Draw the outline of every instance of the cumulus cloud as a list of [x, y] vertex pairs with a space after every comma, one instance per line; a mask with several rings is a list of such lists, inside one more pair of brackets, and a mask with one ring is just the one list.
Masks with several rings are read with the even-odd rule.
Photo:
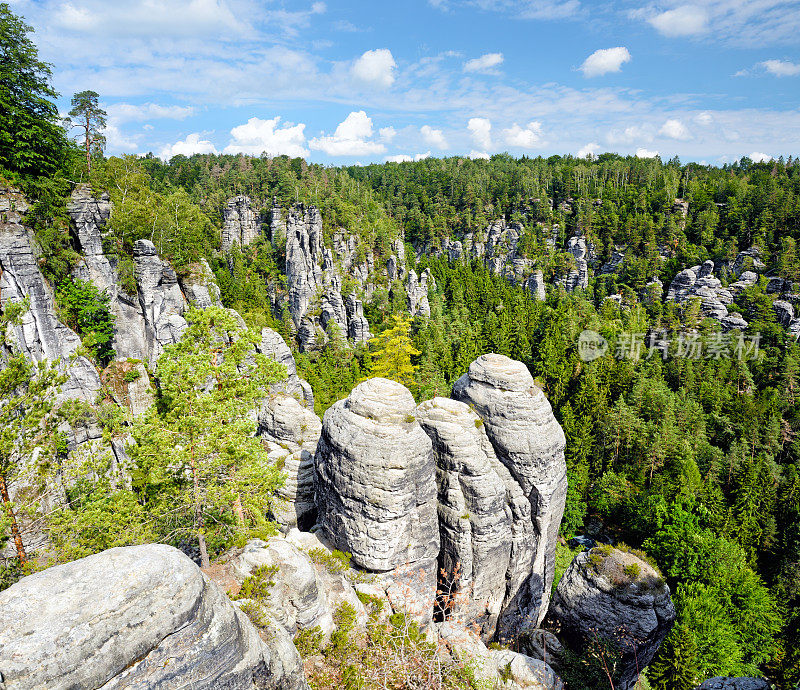
[[691, 134], [684, 124], [679, 119], [667, 119], [659, 130], [659, 134], [670, 139], [685, 141], [691, 138]]
[[201, 133], [193, 133], [188, 135], [185, 139], [164, 147], [158, 156], [164, 160], [168, 160], [177, 155], [183, 155], [190, 156], [194, 154], [215, 154], [219, 152], [211, 141], [207, 140], [201, 140]]
[[706, 111], [698, 113], [693, 120], [698, 124], [702, 126], [708, 126], [714, 122], [714, 118], [712, 114]]
[[781, 77], [788, 76], [795, 76], [800, 75], [800, 65], [789, 61], [773, 59], [759, 63], [766, 71], [775, 76]]
[[764, 153], [758, 152], [752, 152], [749, 156], [750, 159], [755, 162], [767, 162], [772, 160], [772, 156]]
[[605, 136], [607, 143], [612, 144], [631, 144], [635, 142], [644, 142], [648, 143], [652, 141], [652, 137], [650, 128], [636, 125], [630, 125], [622, 130], [616, 129], [612, 130]]
[[487, 152], [475, 150], [471, 150], [469, 154], [469, 158], [474, 159], [482, 159], [486, 160], [490, 159], [490, 155]]
[[683, 5], [652, 16], [647, 20], [658, 32], [667, 37], [674, 37], [691, 36], [705, 33], [708, 29], [709, 16], [705, 8], [696, 5]]
[[515, 122], [510, 128], [504, 129], [502, 133], [506, 144], [512, 147], [521, 148], [534, 148], [540, 141], [542, 133], [542, 124], [537, 121], [530, 121], [525, 128], [521, 127]]
[[647, 148], [637, 148], [635, 156], [639, 158], [654, 158], [658, 156], [660, 152], [646, 149]]
[[431, 156], [431, 150], [424, 153], [418, 153], [413, 156], [406, 154], [400, 154], [388, 156], [383, 159], [387, 162], [393, 162], [397, 163], [406, 162], [418, 161], [426, 159]]
[[331, 156], [351, 156], [377, 154], [385, 152], [386, 148], [384, 144], [371, 139], [373, 135], [373, 123], [364, 110], [351, 112], [338, 126], [333, 135], [320, 137], [310, 140], [309, 145], [311, 149], [322, 151]]
[[384, 48], [367, 51], [353, 63], [352, 74], [358, 80], [364, 83], [381, 88], [387, 88], [391, 86], [395, 79], [394, 71], [397, 65], [390, 50]]
[[579, 69], [582, 71], [585, 77], [594, 77], [613, 72], [619, 72], [623, 64], [631, 60], [631, 55], [626, 47], [619, 46], [614, 48], [600, 49], [591, 54], [583, 63]]
[[231, 140], [224, 150], [225, 154], [236, 154], [241, 153], [255, 155], [266, 153], [273, 156], [286, 155], [293, 157], [305, 157], [310, 153], [305, 145], [306, 141], [304, 133], [305, 124], [278, 126], [281, 118], [279, 116], [272, 119], [265, 120], [254, 117], [249, 119], [247, 123], [231, 128]]
[[394, 139], [397, 133], [394, 127], [390, 126], [378, 129], [380, 130], [378, 132], [380, 140], [389, 143]]
[[487, 53], [477, 58], [471, 59], [465, 62], [463, 69], [466, 72], [481, 72], [485, 73], [493, 71], [493, 69], [504, 62], [504, 57], [502, 53]]
[[435, 129], [428, 125], [424, 125], [420, 128], [420, 132], [424, 141], [429, 144], [435, 146], [440, 149], [447, 149], [448, 144], [441, 129]]
[[594, 157], [596, 153], [600, 148], [600, 144], [593, 142], [592, 143], [588, 143], [580, 149], [577, 153], [577, 158], [585, 158], [588, 156]]
[[491, 136], [491, 121], [486, 118], [474, 117], [469, 119], [467, 127], [475, 144], [484, 149], [489, 149], [492, 147]]

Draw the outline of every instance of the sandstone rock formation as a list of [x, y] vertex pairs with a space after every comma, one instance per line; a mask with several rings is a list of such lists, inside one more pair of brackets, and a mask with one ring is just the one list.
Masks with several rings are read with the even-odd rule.
[[286, 367], [287, 377], [284, 381], [278, 382], [272, 386], [272, 390], [284, 392], [294, 397], [300, 401], [307, 407], [313, 410], [314, 404], [313, 392], [310, 385], [298, 375], [295, 362], [290, 349], [280, 334], [268, 327], [261, 330], [261, 340], [257, 347], [258, 351], [282, 364]]
[[543, 272], [540, 270], [534, 270], [531, 274], [528, 280], [528, 289], [532, 296], [538, 301], [546, 301], [546, 292]]
[[134, 258], [139, 300], [145, 324], [146, 350], [146, 360], [153, 369], [165, 346], [178, 342], [187, 326], [183, 315], [189, 307], [178, 283], [177, 274], [170, 264], [160, 258], [152, 241], [141, 239], [134, 244]]
[[444, 398], [436, 398], [421, 404], [417, 409], [417, 419], [432, 441], [436, 467], [439, 527], [441, 543], [439, 558], [439, 587], [441, 594], [436, 607], [450, 618], [478, 627], [483, 638], [488, 641], [492, 639], [502, 607], [507, 597], [507, 575], [512, 569], [512, 524], [513, 508], [509, 504], [509, 496], [513, 496], [513, 482], [507, 470], [497, 459], [479, 417], [464, 403]]
[[264, 402], [258, 418], [258, 433], [269, 445], [269, 457], [282, 462], [286, 480], [277, 492], [278, 502], [273, 510], [276, 521], [285, 528], [299, 525], [303, 530], [312, 527], [316, 516], [316, 506], [314, 496], [314, 457], [321, 430], [321, 422], [311, 409], [302, 406], [294, 397], [279, 392], [269, 396]]
[[715, 266], [713, 262], [709, 260], [700, 265], [689, 268], [678, 273], [671, 283], [665, 299], [674, 301], [679, 304], [697, 297], [700, 301], [700, 310], [702, 315], [713, 318], [722, 322], [728, 315], [727, 305], [733, 303], [733, 296], [730, 290], [723, 288], [720, 280], [713, 275]]
[[581, 235], [575, 235], [568, 240], [567, 251], [574, 257], [575, 265], [559, 282], [569, 293], [577, 289], [585, 289], [588, 287], [589, 275], [589, 269], [588, 260], [590, 257], [590, 249], [585, 237]]
[[213, 273], [206, 259], [201, 259], [199, 262], [190, 266], [187, 273], [180, 282], [182, 289], [189, 304], [200, 309], [204, 309], [214, 306], [223, 307], [220, 297], [220, 291]]
[[558, 584], [549, 615], [561, 629], [562, 639], [581, 655], [601, 638], [617, 645], [620, 654], [618, 666], [619, 680], [615, 687], [627, 690], [635, 685], [640, 671], [650, 662], [674, 623], [676, 616], [669, 589], [659, 575], [648, 563], [631, 553], [605, 547], [582, 552], [573, 561]]
[[219, 588], [209, 580], [189, 558], [168, 545], [147, 545], [114, 549], [30, 575], [0, 594], [0, 673], [7, 687], [21, 690], [37, 688], [173, 688], [177, 687], [286, 690], [306, 688], [300, 658], [278, 653], [276, 640], [266, 644], [244, 614], [235, 608]]
[[556, 541], [565, 503], [567, 485], [564, 455], [565, 437], [544, 394], [535, 384], [525, 365], [501, 355], [487, 354], [476, 359], [453, 387], [453, 397], [470, 405], [480, 417], [498, 459], [508, 471], [511, 481], [506, 482], [512, 516], [512, 552], [507, 580], [507, 592], [499, 625], [499, 634], [504, 637], [523, 627], [536, 627], [546, 613], [554, 574]]
[[21, 224], [22, 215], [30, 208], [22, 193], [3, 187], [0, 191], [0, 305], [30, 299], [30, 309], [23, 315], [21, 325], [10, 325], [7, 337], [12, 353], [22, 353], [32, 361], [59, 361], [68, 378], [61, 388], [61, 397], [93, 401], [101, 387], [100, 379], [96, 369], [85, 357], [76, 355], [81, 342], [78, 335], [57, 319], [52, 291], [39, 270], [38, 251], [32, 232]]
[[354, 564], [367, 571], [385, 574], [388, 581], [396, 585], [390, 596], [410, 599], [407, 604], [420, 619], [430, 619], [436, 587], [436, 560], [439, 550], [439, 537], [436, 512], [436, 489], [434, 461], [429, 438], [414, 419], [415, 402], [409, 391], [402, 384], [375, 377], [356, 386], [347, 399], [335, 403], [325, 414], [315, 460], [318, 522], [325, 537], [335, 548], [351, 553]]
[[223, 226], [221, 234], [221, 247], [223, 252], [229, 252], [234, 244], [244, 247], [253, 242], [260, 233], [260, 219], [251, 206], [251, 198], [240, 194], [228, 200], [223, 212]]
[[408, 309], [412, 316], [419, 316], [426, 317], [430, 316], [430, 309], [428, 293], [430, 289], [435, 289], [435, 282], [430, 272], [430, 269], [425, 269], [418, 279], [415, 271], [412, 268], [407, 275], [406, 290]]
[[717, 677], [704, 681], [696, 690], [768, 690], [773, 686], [767, 681], [763, 679], [746, 677], [733, 678], [731, 677]]

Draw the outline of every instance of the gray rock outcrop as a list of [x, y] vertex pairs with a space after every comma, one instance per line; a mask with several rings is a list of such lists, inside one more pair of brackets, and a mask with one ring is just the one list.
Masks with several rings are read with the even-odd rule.
[[486, 432], [498, 459], [507, 469], [517, 490], [525, 500], [520, 502], [510, 501], [513, 508], [511, 570], [508, 574], [507, 600], [499, 623], [499, 635], [507, 637], [522, 627], [537, 627], [546, 613], [554, 574], [556, 541], [566, 499], [567, 480], [564, 456], [565, 440], [563, 431], [553, 415], [552, 408], [525, 365], [498, 354], [486, 354], [475, 360], [467, 372], [454, 384], [453, 397], [471, 406], [484, 422]]
[[188, 325], [183, 316], [188, 307], [186, 300], [179, 286], [176, 272], [169, 264], [160, 258], [153, 243], [148, 240], [140, 239], [134, 244], [134, 258], [139, 300], [145, 324], [146, 348], [146, 360], [153, 369], [165, 347], [178, 342]]
[[312, 388], [305, 380], [300, 378], [297, 372], [296, 364], [289, 347], [279, 333], [269, 328], [263, 328], [261, 332], [261, 340], [256, 347], [257, 351], [275, 360], [286, 367], [287, 379], [273, 384], [272, 390], [286, 393], [294, 397], [310, 409], [314, 409], [314, 400]]
[[536, 301], [546, 301], [546, 292], [543, 272], [540, 270], [534, 270], [529, 277], [527, 286], [530, 293]]
[[347, 399], [335, 403], [325, 414], [315, 460], [318, 521], [325, 538], [334, 548], [351, 553], [353, 563], [364, 570], [382, 574], [396, 586], [390, 597], [401, 599], [412, 614], [422, 620], [430, 620], [436, 588], [436, 561], [439, 551], [439, 536], [436, 511], [435, 467], [430, 440], [414, 418], [415, 404], [411, 393], [401, 383], [374, 377], [356, 386]]
[[772, 686], [768, 681], [759, 678], [745, 677], [716, 677], [704, 681], [696, 690], [770, 690]]
[[567, 252], [574, 256], [575, 267], [569, 270], [566, 276], [559, 280], [559, 284], [563, 285], [567, 292], [571, 292], [577, 289], [585, 289], [588, 287], [589, 275], [589, 267], [588, 260], [590, 256], [590, 248], [585, 237], [581, 235], [575, 235], [568, 240], [567, 247]]
[[113, 346], [117, 359], [131, 358], [150, 362], [149, 344], [153, 341], [152, 334], [148, 334], [148, 329], [136, 289], [129, 294], [125, 289], [119, 275], [117, 260], [108, 258], [103, 251], [102, 234], [112, 211], [112, 206], [107, 193], [101, 194], [99, 198], [94, 198], [90, 185], [78, 185], [73, 192], [68, 205], [74, 246], [81, 256], [73, 271], [76, 278], [89, 281], [109, 296], [109, 308], [115, 318]]
[[429, 289], [435, 289], [435, 282], [430, 272], [430, 269], [425, 269], [418, 278], [415, 271], [411, 269], [408, 274], [405, 288], [406, 290], [408, 309], [412, 316], [430, 317], [430, 307], [428, 295]]
[[669, 589], [656, 571], [647, 563], [633, 554], [608, 547], [607, 553], [598, 548], [578, 554], [569, 567], [558, 584], [549, 615], [561, 630], [561, 638], [579, 654], [592, 646], [598, 636], [616, 645], [620, 655], [617, 667], [619, 680], [616, 686], [624, 690], [634, 687], [641, 669], [649, 664], [674, 623], [676, 616]]
[[727, 305], [733, 303], [733, 295], [731, 290], [723, 287], [720, 280], [714, 276], [714, 263], [709, 260], [700, 265], [683, 270], [674, 277], [667, 292], [666, 299], [680, 304], [695, 298], [700, 299], [700, 311], [702, 315], [722, 322], [728, 315]]
[[348, 337], [355, 343], [365, 344], [370, 340], [372, 336], [370, 332], [368, 322], [364, 315], [363, 302], [357, 298], [355, 294], [351, 293], [347, 298], [345, 303], [346, 307], [348, 324]]
[[151, 544], [110, 550], [28, 576], [0, 594], [0, 673], [8, 689], [60, 688], [208, 688], [298, 690], [306, 687], [299, 655], [288, 659], [276, 649], [276, 642], [265, 643], [251, 623], [188, 557], [170, 546]]
[[223, 210], [223, 226], [221, 234], [221, 247], [223, 252], [229, 252], [234, 244], [244, 247], [253, 242], [260, 233], [260, 218], [251, 206], [251, 199], [243, 194], [229, 199]]
[[206, 259], [201, 259], [199, 262], [188, 267], [187, 273], [180, 281], [182, 289], [189, 304], [200, 309], [204, 309], [214, 306], [222, 307], [219, 288], [214, 275]]
[[285, 219], [286, 249], [286, 281], [290, 311], [295, 327], [299, 327], [322, 284], [322, 219], [316, 207], [297, 206], [290, 210]]
[[304, 407], [292, 396], [280, 392], [269, 396], [264, 402], [259, 415], [257, 433], [269, 444], [268, 451], [270, 458], [280, 459], [284, 465], [282, 470], [286, 477], [285, 483], [276, 491], [278, 502], [273, 510], [277, 522], [284, 528], [295, 526], [305, 529], [312, 527], [316, 516], [314, 481], [314, 457], [321, 430], [321, 422], [311, 409]]
[[439, 598], [437, 609], [452, 618], [477, 627], [485, 641], [492, 640], [502, 607], [507, 597], [507, 575], [511, 569], [513, 508], [509, 505], [507, 485], [513, 483], [506, 468], [498, 461], [480, 419], [466, 404], [446, 398], [435, 398], [421, 404], [417, 409], [417, 419], [432, 441], [436, 467], [439, 527], [441, 544], [439, 558]]
[[58, 361], [68, 378], [61, 388], [61, 399], [76, 398], [92, 403], [101, 387], [100, 377], [96, 369], [88, 359], [76, 355], [81, 343], [79, 336], [56, 317], [54, 295], [39, 270], [39, 253], [32, 231], [21, 224], [22, 216], [30, 207], [22, 194], [12, 189], [0, 188], [0, 302], [3, 306], [30, 298], [30, 309], [21, 317], [21, 325], [8, 325], [7, 339], [12, 353], [21, 353], [33, 361]]

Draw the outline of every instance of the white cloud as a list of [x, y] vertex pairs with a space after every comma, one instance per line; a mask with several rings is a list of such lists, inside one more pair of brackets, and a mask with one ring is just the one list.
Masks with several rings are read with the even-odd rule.
[[771, 161], [773, 157], [767, 154], [759, 152], [752, 152], [748, 157], [755, 162], [766, 162]]
[[448, 11], [454, 6], [463, 5], [476, 6], [483, 10], [500, 12], [524, 19], [547, 20], [556, 20], [572, 18], [579, 12], [581, 5], [579, 0], [428, 0], [430, 5], [443, 11]]
[[661, 34], [668, 37], [692, 36], [704, 33], [708, 30], [709, 15], [703, 7], [696, 5], [682, 5], [673, 9], [665, 11], [650, 17], [647, 21]]
[[691, 139], [691, 134], [684, 124], [679, 119], [667, 119], [659, 130], [659, 134], [665, 137], [672, 139], [684, 141]]
[[380, 130], [378, 132], [380, 140], [389, 143], [395, 138], [397, 133], [394, 127], [390, 126], [378, 129]]
[[339, 125], [332, 136], [323, 136], [310, 140], [309, 145], [312, 150], [320, 150], [331, 156], [352, 156], [382, 153], [387, 149], [384, 144], [370, 139], [374, 133], [372, 121], [364, 110], [351, 112]]
[[792, 62], [774, 59], [772, 59], [759, 63], [766, 71], [775, 76], [781, 77], [786, 76], [795, 76], [800, 75], [800, 65]]
[[367, 51], [355, 61], [352, 67], [352, 74], [359, 81], [382, 88], [387, 88], [391, 86], [395, 79], [394, 71], [397, 65], [390, 50], [381, 48]]
[[133, 137], [127, 136], [121, 132], [117, 125], [110, 121], [102, 132], [106, 138], [106, 146], [108, 151], [134, 151], [139, 148], [138, 137]]
[[281, 117], [265, 120], [254, 117], [248, 119], [247, 123], [231, 128], [231, 140], [225, 148], [223, 153], [232, 154], [244, 153], [257, 156], [264, 152], [272, 156], [285, 155], [293, 157], [305, 157], [309, 155], [304, 134], [305, 124], [287, 125], [278, 127]]
[[577, 158], [585, 158], [588, 156], [594, 157], [596, 153], [600, 148], [600, 144], [593, 142], [592, 143], [588, 143], [579, 150], [577, 154]]
[[492, 147], [491, 136], [491, 122], [488, 118], [472, 117], [468, 122], [468, 129], [474, 142], [483, 149], [489, 149]]
[[106, 108], [109, 118], [113, 118], [116, 122], [143, 121], [153, 119], [169, 119], [182, 120], [194, 114], [196, 108], [189, 106], [180, 106], [176, 105], [166, 106], [153, 103], [148, 103], [137, 105], [126, 103], [115, 103]]
[[486, 152], [474, 150], [471, 150], [469, 154], [469, 158], [474, 159], [482, 159], [486, 160], [490, 159], [490, 155]]
[[413, 157], [407, 154], [400, 154], [388, 156], [383, 159], [387, 162], [397, 162], [395, 163], [418, 161], [426, 159], [431, 156], [431, 151], [426, 151], [428, 152], [415, 154]]
[[699, 113], [694, 117], [694, 121], [698, 124], [702, 126], [708, 126], [714, 122], [714, 118], [712, 114], [706, 111], [704, 111]]
[[635, 156], [639, 158], [654, 158], [659, 155], [659, 151], [652, 151], [645, 148], [637, 148]]
[[441, 129], [435, 129], [428, 125], [424, 125], [420, 128], [420, 132], [424, 141], [429, 144], [435, 146], [440, 149], [447, 149], [448, 144]]
[[466, 72], [474, 72], [491, 73], [495, 71], [492, 69], [503, 63], [504, 57], [502, 53], [488, 53], [476, 58], [465, 61], [463, 69]]
[[515, 122], [510, 128], [504, 129], [502, 133], [507, 145], [517, 148], [534, 148], [540, 141], [542, 133], [542, 124], [537, 121], [530, 121], [526, 128], [521, 127]]
[[219, 152], [211, 141], [207, 140], [200, 140], [201, 134], [197, 133], [193, 133], [188, 135], [185, 139], [164, 147], [158, 156], [164, 160], [168, 160], [177, 155], [183, 155], [190, 156], [194, 154], [215, 154]]
[[616, 129], [611, 130], [606, 136], [606, 141], [610, 144], [631, 144], [635, 142], [643, 142], [648, 143], [653, 140], [650, 127], [631, 125], [622, 130]]
[[619, 46], [614, 48], [600, 49], [591, 54], [583, 63], [579, 69], [582, 71], [585, 77], [593, 77], [602, 75], [613, 72], [619, 72], [623, 64], [631, 60], [631, 55], [626, 47]]

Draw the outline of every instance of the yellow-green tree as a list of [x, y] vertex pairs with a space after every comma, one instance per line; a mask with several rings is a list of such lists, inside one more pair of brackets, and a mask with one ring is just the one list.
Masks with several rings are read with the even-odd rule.
[[372, 351], [372, 360], [370, 368], [370, 376], [388, 378], [408, 386], [413, 385], [416, 368], [410, 357], [420, 355], [419, 351], [415, 349], [410, 335], [412, 317], [395, 314], [392, 318], [393, 325], [375, 337], [370, 340]]

